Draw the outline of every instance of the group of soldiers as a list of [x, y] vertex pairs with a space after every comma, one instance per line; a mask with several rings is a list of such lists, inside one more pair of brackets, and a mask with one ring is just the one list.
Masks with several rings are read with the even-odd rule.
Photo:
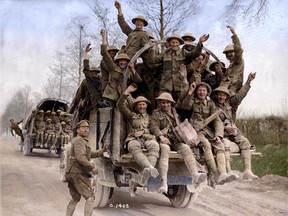
[[56, 111], [47, 110], [46, 112], [43, 110], [35, 110], [31, 111], [34, 118], [33, 136], [35, 137], [35, 147], [54, 149], [58, 148], [66, 144], [73, 138], [72, 121], [72, 115], [65, 112], [60, 109]]
[[[143, 168], [142, 177], [142, 184], [145, 185], [150, 177], [160, 176], [161, 182], [158, 192], [167, 193], [168, 188], [167, 178], [170, 150], [177, 151], [183, 158], [196, 187], [206, 180], [206, 174], [198, 172], [196, 160], [190, 146], [175, 134], [174, 130], [184, 119], [188, 120], [195, 130], [200, 141], [199, 145], [203, 149], [205, 161], [212, 173], [217, 184], [224, 184], [240, 178], [230, 170], [230, 142], [234, 142], [239, 146], [241, 155], [244, 161], [245, 169], [243, 175], [243, 179], [259, 179], [251, 170], [251, 162], [250, 143], [236, 126], [236, 112], [239, 105], [248, 92], [252, 81], [257, 74], [251, 72], [243, 85], [244, 68], [243, 51], [238, 37], [233, 27], [228, 25], [227, 28], [231, 31], [233, 44], [228, 45], [223, 52], [229, 62], [228, 68], [221, 61], [210, 62], [210, 53], [202, 51], [204, 42], [208, 40], [209, 36], [205, 34], [195, 43], [196, 38], [190, 33], [186, 33], [181, 37], [175, 33], [165, 39], [160, 48], [155, 40], [151, 31], [142, 29], [149, 24], [143, 16], [138, 16], [131, 20], [135, 27], [131, 28], [125, 20], [120, 2], [115, 1], [115, 7], [118, 12], [118, 24], [127, 38], [126, 44], [120, 50], [113, 46], [108, 46], [106, 31], [102, 29], [100, 33], [102, 37], [101, 50], [102, 59], [99, 67], [89, 66], [89, 52], [91, 48], [89, 43], [84, 52], [84, 70], [85, 78], [77, 92], [69, 112], [77, 116], [78, 136], [86, 140], [85, 136], [80, 134], [81, 125], [89, 129], [89, 113], [101, 107], [113, 107], [118, 109], [124, 116], [129, 126], [127, 138], [125, 142], [128, 151], [132, 154], [135, 161]], [[94, 198], [91, 187], [87, 187], [77, 190], [78, 185], [71, 179], [69, 188], [72, 198], [67, 208], [67, 215], [72, 215], [81, 195], [85, 197], [87, 203], [87, 216], [93, 212], [88, 209], [90, 200]], [[135, 64], [137, 57], [141, 57], [143, 62]], [[204, 121], [213, 116], [208, 125]], [[71, 144], [76, 146], [78, 141], [75, 139]], [[142, 152], [143, 147], [147, 149], [147, 155]], [[83, 163], [74, 159], [74, 164]], [[95, 166], [90, 166], [88, 170], [94, 170]], [[73, 200], [73, 195], [77, 194], [77, 200]], [[85, 140], [85, 148], [89, 150]], [[84, 178], [89, 178], [78, 172]], [[158, 160], [158, 169], [155, 167]]]

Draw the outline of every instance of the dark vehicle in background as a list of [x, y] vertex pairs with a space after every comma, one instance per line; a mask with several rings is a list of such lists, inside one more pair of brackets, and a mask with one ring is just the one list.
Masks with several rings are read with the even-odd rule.
[[[45, 147], [36, 146], [36, 134], [32, 132], [34, 127], [35, 121], [35, 117], [33, 113], [31, 112], [34, 110], [38, 110], [36, 111], [43, 110], [45, 113], [47, 110], [54, 111], [61, 110], [65, 113], [68, 109], [68, 103], [67, 101], [53, 98], [46, 98], [42, 100], [36, 105], [31, 108], [23, 122], [22, 130], [23, 130], [24, 139], [24, 143], [21, 144], [21, 151], [22, 149], [25, 156], [29, 156], [33, 151], [33, 149], [45, 149], [49, 151], [49, 154], [51, 151], [51, 146]], [[56, 154], [60, 156], [62, 151], [61, 144], [57, 143], [55, 151]]]

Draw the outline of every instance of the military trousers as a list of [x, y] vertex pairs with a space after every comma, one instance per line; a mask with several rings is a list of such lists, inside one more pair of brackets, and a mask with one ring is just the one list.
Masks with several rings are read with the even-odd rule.
[[66, 173], [66, 178], [68, 182], [68, 184], [69, 192], [73, 200], [77, 201], [78, 203], [81, 198], [82, 195], [86, 200], [92, 197], [95, 198], [94, 194], [89, 177], [87, 176], [76, 173]]
[[[157, 141], [153, 140], [147, 140], [143, 143], [139, 140], [130, 140], [128, 143], [128, 151], [132, 154], [135, 161], [142, 167], [147, 167], [150, 165], [155, 166], [157, 159], [159, 156], [159, 145]], [[147, 149], [148, 153], [147, 152], [147, 157], [143, 154], [142, 149], [142, 144]]]
[[160, 150], [161, 148], [159, 163], [159, 168], [160, 178], [163, 179], [167, 179], [167, 177], [169, 166], [169, 160], [170, 150], [177, 151], [177, 153], [181, 155], [183, 157], [185, 164], [189, 171], [191, 175], [198, 172], [196, 161], [192, 151], [190, 147], [184, 143], [181, 143], [171, 144], [171, 146], [166, 144], [160, 143]]

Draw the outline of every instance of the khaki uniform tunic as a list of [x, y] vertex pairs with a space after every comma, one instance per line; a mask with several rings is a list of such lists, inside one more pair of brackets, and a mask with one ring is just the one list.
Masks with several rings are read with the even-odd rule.
[[233, 120], [232, 112], [232, 108], [236, 106], [239, 106], [242, 101], [247, 94], [250, 88], [250, 86], [246, 83], [245, 83], [236, 95], [233, 96], [228, 99], [222, 104], [221, 104], [216, 101], [215, 104], [217, 107], [221, 109], [223, 113], [220, 114], [220, 118], [222, 122], [226, 125], [231, 126], [235, 124], [235, 123]]
[[126, 105], [126, 101], [128, 96], [122, 94], [117, 104], [119, 111], [124, 114], [130, 125], [130, 129], [127, 137], [126, 142], [136, 139], [133, 135], [136, 131], [144, 131], [143, 137], [146, 141], [145, 137], [149, 137], [152, 138], [152, 137], [149, 130], [149, 115], [146, 113], [142, 114], [134, 112], [131, 111]]
[[125, 20], [123, 15], [121, 16], [118, 15], [118, 23], [123, 33], [127, 35], [128, 37], [126, 42], [126, 46], [125, 48], [119, 51], [119, 53], [123, 52], [127, 54], [128, 55], [130, 59], [134, 56], [136, 52], [142, 48], [145, 44], [149, 43], [149, 38], [145, 31], [136, 29], [132, 30]]
[[[205, 134], [209, 135], [210, 138], [214, 138], [216, 136], [223, 138], [224, 127], [218, 115], [209, 125], [202, 128], [205, 120], [207, 118], [212, 114], [218, 110], [213, 101], [211, 100], [206, 100], [202, 102], [197, 98], [193, 98], [193, 94], [191, 95], [186, 94], [186, 95], [183, 99], [178, 101], [177, 107], [186, 110], [192, 111], [192, 115], [189, 120], [189, 121], [195, 129], [198, 132], [202, 132]], [[213, 128], [210, 127], [213, 126]]]
[[85, 59], [84, 59], [84, 66], [83, 73], [85, 74], [86, 84], [88, 90], [90, 94], [91, 107], [96, 107], [98, 103], [98, 101], [100, 101], [102, 100], [101, 83], [99, 78], [93, 77], [92, 76], [90, 73], [89, 60]]
[[101, 91], [104, 92], [105, 88], [106, 87], [109, 80], [109, 77], [110, 73], [107, 66], [104, 61], [103, 58], [100, 63], [101, 73]]
[[81, 195], [86, 199], [91, 198], [89, 197], [94, 197], [94, 193], [89, 179], [90, 175], [90, 171], [92, 171], [94, 167], [89, 161], [91, 158], [99, 157], [103, 154], [96, 151], [92, 151], [87, 138], [84, 138], [80, 136], [76, 136], [78, 137], [73, 138], [72, 143], [71, 154], [66, 171], [66, 176], [68, 183], [69, 192], [73, 199], [73, 200], [78, 201], [81, 199]]
[[202, 45], [198, 43], [196, 49], [190, 52], [186, 51], [183, 49], [179, 49], [178, 51], [174, 51], [170, 50], [163, 54], [164, 53], [157, 55], [157, 51], [156, 51], [152, 49], [149, 50], [149, 62], [153, 64], [157, 64], [162, 63], [163, 67], [163, 71], [161, 76], [160, 87], [160, 92], [166, 92], [171, 93], [172, 91], [179, 92], [181, 91], [183, 78], [179, 72], [181, 63], [186, 65], [196, 58], [201, 54], [202, 46]]
[[101, 45], [101, 54], [106, 65], [107, 65], [108, 71], [110, 71], [110, 74], [109, 81], [107, 84], [103, 93], [103, 97], [117, 102], [120, 96], [118, 91], [118, 87], [123, 81], [125, 70], [122, 70], [112, 59], [107, 50], [107, 45]]

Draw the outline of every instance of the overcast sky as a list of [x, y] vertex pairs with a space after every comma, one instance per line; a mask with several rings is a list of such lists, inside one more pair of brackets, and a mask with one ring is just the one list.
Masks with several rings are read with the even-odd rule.
[[[40, 92], [50, 72], [49, 67], [52, 63], [55, 52], [65, 41], [65, 28], [72, 17], [79, 15], [88, 16], [91, 12], [85, 1], [75, 0], [63, 0], [59, 1], [53, 0], [1, 0], [0, 17], [0, 42], [1, 46], [0, 57], [0, 69], [1, 73], [0, 90], [1, 97], [0, 114], [4, 111], [7, 104], [12, 95], [21, 87], [28, 85], [32, 86], [32, 91]], [[288, 48], [287, 44], [288, 36], [288, 3], [284, 1], [273, 1], [270, 7], [270, 16], [262, 23], [249, 27], [241, 23], [235, 23], [234, 27], [241, 41], [244, 50], [245, 70], [245, 81], [250, 71], [257, 71], [257, 78], [253, 81], [251, 90], [243, 102], [240, 109], [246, 114], [252, 113], [263, 114], [282, 113], [284, 108], [288, 109], [283, 101], [288, 99], [287, 92], [288, 74], [287, 70], [288, 62]], [[211, 38], [204, 44], [212, 51], [227, 65], [229, 65], [222, 51], [227, 44], [231, 43], [231, 33], [222, 22], [218, 21], [219, 15], [224, 9], [226, 1], [216, 1], [206, 0], [201, 3], [205, 9], [202, 14], [192, 19], [189, 23], [185, 23], [185, 31], [179, 33], [191, 32], [198, 38], [205, 33], [209, 33]], [[114, 0], [105, 0], [105, 4], [114, 10]], [[117, 18], [117, 9], [113, 17]]]

